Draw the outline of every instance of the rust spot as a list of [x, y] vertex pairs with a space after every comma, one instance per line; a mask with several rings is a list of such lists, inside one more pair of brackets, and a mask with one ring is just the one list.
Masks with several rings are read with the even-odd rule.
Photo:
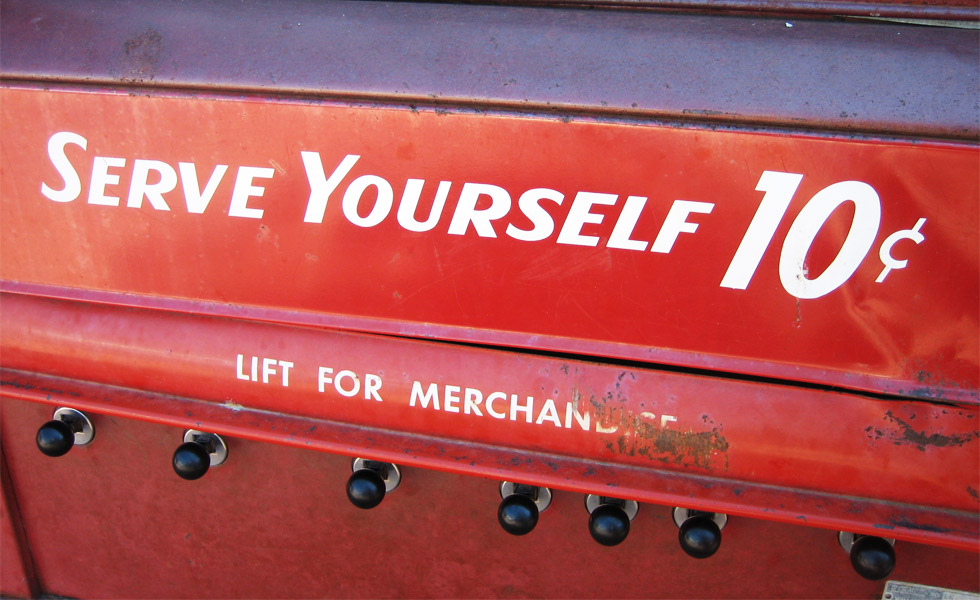
[[895, 424], [899, 429], [886, 432], [874, 429], [879, 438], [887, 434], [890, 440], [897, 444], [911, 444], [921, 451], [925, 451], [927, 447], [937, 447], [960, 446], [971, 442], [980, 438], [980, 431], [959, 434], [945, 435], [938, 433], [928, 433], [914, 429], [910, 424], [897, 417], [890, 410], [885, 412], [885, 420]]
[[[617, 437], [605, 446], [615, 453], [630, 456], [643, 456], [666, 464], [712, 470], [718, 469], [727, 470], [728, 464], [727, 452], [729, 445], [720, 428], [716, 426], [709, 431], [701, 431], [670, 429], [660, 426], [658, 422], [632, 413], [619, 407], [612, 406], [593, 397], [589, 400], [593, 408], [594, 417]], [[720, 467], [717, 463], [724, 456], [724, 465]]]

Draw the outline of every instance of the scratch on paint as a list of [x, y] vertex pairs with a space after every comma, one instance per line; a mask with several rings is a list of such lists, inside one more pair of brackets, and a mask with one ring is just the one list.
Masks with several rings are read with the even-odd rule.
[[278, 163], [274, 160], [273, 159], [269, 159], [269, 164], [274, 167], [276, 171], [285, 176], [286, 174], [286, 170]]

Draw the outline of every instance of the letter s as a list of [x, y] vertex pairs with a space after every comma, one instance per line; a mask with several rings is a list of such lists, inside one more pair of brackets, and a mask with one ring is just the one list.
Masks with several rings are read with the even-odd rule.
[[83, 150], [87, 149], [87, 139], [73, 132], [59, 132], [52, 135], [48, 143], [48, 154], [52, 163], [64, 180], [66, 186], [61, 190], [54, 190], [42, 182], [41, 191], [43, 195], [55, 202], [69, 202], [75, 200], [81, 192], [81, 184], [78, 174], [68, 159], [65, 152], [65, 146], [70, 143], [80, 146]]

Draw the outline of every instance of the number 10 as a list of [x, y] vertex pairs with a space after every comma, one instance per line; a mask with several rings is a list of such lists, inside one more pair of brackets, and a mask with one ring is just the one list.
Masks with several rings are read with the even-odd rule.
[[[784, 241], [779, 261], [779, 276], [784, 289], [793, 296], [802, 299], [816, 299], [838, 288], [853, 275], [873, 245], [880, 225], [881, 209], [878, 193], [869, 185], [858, 181], [845, 181], [830, 185], [813, 196], [800, 212], [791, 226]], [[733, 289], [746, 289], [771, 241], [804, 175], [772, 171], [764, 171], [755, 190], [765, 192], [762, 200], [719, 286]], [[817, 277], [810, 279], [803, 263], [815, 238], [832, 213], [847, 200], [854, 203], [855, 211], [846, 239], [832, 263]]]

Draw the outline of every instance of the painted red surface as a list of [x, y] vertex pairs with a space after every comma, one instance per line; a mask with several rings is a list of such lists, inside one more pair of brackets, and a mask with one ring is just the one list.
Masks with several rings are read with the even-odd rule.
[[[656, 501], [659, 472], [713, 477], [733, 485], [752, 484], [848, 496], [854, 504], [815, 515], [803, 500], [779, 507], [773, 497], [713, 497], [695, 489], [689, 497], [696, 503], [725, 502], [725, 510], [780, 520], [807, 519], [831, 527], [834, 519], [849, 519], [872, 531], [883, 527], [891, 536], [971, 548], [976, 548], [976, 492], [980, 487], [980, 437], [976, 406], [956, 407], [920, 401], [880, 400], [857, 395], [593, 363], [434, 343], [266, 324], [3, 295], [2, 349], [5, 368], [31, 371], [42, 365], [46, 374], [208, 401], [226, 411], [248, 409], [311, 419], [310, 432], [319, 420], [418, 435], [492, 449], [448, 469], [480, 473], [502, 461], [492, 448], [568, 457], [574, 468], [594, 462], [638, 469], [634, 474], [620, 473], [603, 480], [570, 476], [566, 466], [551, 468], [566, 479], [558, 486], [600, 493], [607, 484]], [[924, 522], [902, 513], [919, 505], [950, 513], [950, 522]], [[380, 441], [375, 451], [395, 460], [414, 443]], [[898, 502], [891, 515], [864, 514], [863, 502]], [[68, 394], [59, 383], [43, 384], [43, 391], [85, 403], [85, 390]], [[4, 388], [37, 394], [38, 384], [13, 377]], [[95, 410], [115, 410], [116, 401], [95, 400]], [[524, 477], [519, 459], [509, 476]]]
[[[489, 7], [256, 4], [234, 10], [120, 4], [115, 12], [79, 3], [4, 5], [4, 83], [0, 88], [0, 357], [0, 595], [91, 597], [881, 597], [882, 584], [859, 579], [836, 542], [836, 530], [898, 538], [896, 579], [977, 592], [980, 470], [980, 153], [974, 139], [975, 48], [963, 31], [822, 21]], [[494, 523], [501, 479], [551, 486], [556, 500], [532, 535], [514, 539]], [[375, 511], [355, 510], [343, 497], [352, 455], [393, 461], [403, 466], [403, 485]], [[731, 514], [720, 553], [705, 563], [682, 554], [669, 513], [675, 504]], [[618, 548], [599, 547], [588, 536], [582, 493], [609, 494], [642, 502], [631, 536]], [[785, 2], [767, 10], [976, 19], [976, 6], [963, 0], [932, 6], [885, 2]], [[62, 404], [86, 410], [97, 428], [96, 442], [53, 460], [34, 449], [34, 431]], [[230, 460], [195, 483], [176, 478], [169, 460], [187, 426], [218, 432], [229, 441]], [[448, 191], [439, 218], [412, 231], [401, 208], [421, 185], [417, 218], [424, 221], [441, 181]], [[436, 70], [415, 54], [454, 57], [453, 66]], [[753, 246], [760, 252], [733, 278], [733, 266]], [[723, 7], [754, 11], [760, 3], [736, 0]], [[568, 26], [591, 15], [586, 37]], [[404, 62], [398, 81], [378, 71]], [[335, 189], [323, 181], [341, 163]], [[687, 1], [643, 4], [700, 8]], [[751, 128], [800, 128], [806, 135]]]
[[[975, 403], [978, 389], [978, 149], [971, 145], [819, 138], [604, 122], [315, 104], [11, 90], [2, 91], [3, 162], [0, 196], [4, 216], [0, 273], [7, 289], [40, 284], [52, 295], [107, 294], [108, 302], [163, 304], [177, 300], [214, 302], [213, 311], [279, 320], [599, 355], [831, 384], [851, 388]], [[817, 299], [800, 299], [786, 291], [779, 277], [780, 249], [800, 211], [820, 191], [845, 180], [868, 183], [880, 199], [881, 224], [865, 257], [844, 284]], [[746, 290], [719, 286], [764, 195], [755, 189], [766, 170], [804, 175]], [[204, 213], [190, 214], [181, 183], [162, 195], [161, 210], [139, 194], [140, 209], [126, 206], [136, 159], [194, 164], [201, 188], [218, 165], [229, 165]], [[464, 183], [495, 185], [513, 201], [509, 212], [480, 230], [470, 224], [462, 236], [448, 233]], [[356, 226], [342, 211], [342, 198], [354, 179], [366, 175], [381, 177], [394, 189], [392, 211], [375, 226]], [[440, 180], [453, 182], [442, 216], [430, 232], [408, 232], [395, 218], [408, 179], [424, 179], [422, 216]], [[327, 176], [348, 154], [361, 157], [328, 201], [322, 222], [303, 222], [311, 190], [301, 156], [302, 151], [317, 152]], [[831, 264], [846, 238], [854, 211], [846, 201], [819, 231], [803, 266], [811, 280]], [[56, 132], [74, 132], [85, 139], [86, 149], [69, 144], [64, 151], [80, 178], [80, 196], [66, 203], [42, 196], [42, 184], [59, 191], [65, 186], [46, 149]], [[506, 235], [507, 225], [530, 231], [532, 223], [518, 208], [518, 197], [540, 187], [562, 193], [564, 202], [540, 201], [556, 227], [543, 241], [522, 241]], [[676, 199], [711, 204], [712, 211], [688, 216], [698, 231], [679, 234], [669, 253], [649, 252]], [[610, 193], [616, 204], [595, 204], [577, 234], [596, 238], [596, 247], [557, 243], [578, 192]], [[648, 198], [629, 239], [649, 243], [644, 251], [607, 247], [629, 195]], [[875, 283], [883, 268], [878, 249], [893, 232], [911, 229], [924, 217], [922, 244], [899, 240], [891, 255], [909, 264]], [[126, 161], [105, 171], [120, 178], [104, 188], [121, 206], [89, 204], [93, 163], [98, 155]], [[266, 170], [251, 183], [265, 189], [240, 203], [238, 212], [261, 210], [261, 218], [230, 216], [234, 183], [242, 166]], [[376, 190], [369, 186], [356, 210], [362, 220], [373, 210]], [[489, 196], [480, 196], [476, 209], [489, 207]]]
[[[34, 446], [35, 428], [51, 417], [51, 406], [5, 398], [0, 406], [0, 442], [11, 472], [42, 591], [72, 597], [585, 597], [880, 598], [884, 583], [861, 580], [851, 569], [833, 531], [741, 518], [730, 519], [718, 554], [705, 562], [689, 558], [680, 550], [669, 508], [642, 504], [627, 541], [615, 548], [601, 547], [590, 538], [581, 494], [559, 492], [531, 535], [519, 538], [505, 534], [496, 523], [497, 481], [405, 467], [402, 485], [375, 510], [363, 511], [349, 505], [342, 490], [350, 471], [349, 458], [302, 449], [230, 439], [229, 461], [194, 483], [178, 479], [168, 464], [181, 438], [181, 429], [96, 414], [97, 437], [93, 444], [55, 460], [41, 455]], [[976, 591], [979, 565], [974, 553], [899, 542], [895, 579]], [[11, 549], [4, 544], [0, 555], [6, 561]]]
[[23, 523], [17, 504], [17, 498], [10, 479], [4, 454], [0, 451], [0, 482], [3, 486], [0, 490], [0, 591], [6, 596], [27, 598], [36, 596], [38, 592], [32, 557], [24, 536]]

